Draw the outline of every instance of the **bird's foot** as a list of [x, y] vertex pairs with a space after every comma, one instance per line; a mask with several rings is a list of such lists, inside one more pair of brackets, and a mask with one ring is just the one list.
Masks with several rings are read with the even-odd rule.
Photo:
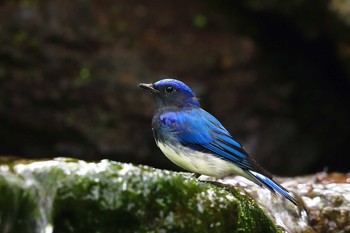
[[192, 176], [193, 177], [197, 179], [201, 176], [201, 174], [195, 173], [193, 173]]

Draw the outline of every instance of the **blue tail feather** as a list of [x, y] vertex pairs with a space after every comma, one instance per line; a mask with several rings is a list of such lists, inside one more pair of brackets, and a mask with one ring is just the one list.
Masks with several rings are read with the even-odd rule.
[[249, 175], [250, 174], [257, 179], [260, 183], [271, 191], [275, 193], [276, 192], [283, 196], [297, 206], [298, 205], [296, 200], [292, 197], [286, 189], [271, 179], [259, 173], [253, 171], [249, 171]]

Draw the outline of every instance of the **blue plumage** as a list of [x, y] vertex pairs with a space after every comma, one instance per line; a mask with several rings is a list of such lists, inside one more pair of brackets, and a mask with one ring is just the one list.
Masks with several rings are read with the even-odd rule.
[[156, 110], [152, 120], [152, 124], [155, 140], [158, 146], [167, 157], [176, 164], [181, 167], [192, 172], [217, 177], [222, 177], [230, 175], [240, 175], [252, 181], [261, 186], [264, 186], [273, 192], [279, 193], [297, 206], [296, 200], [289, 194], [287, 190], [273, 180], [272, 176], [266, 171], [258, 165], [256, 161], [249, 155], [240, 143], [233, 139], [231, 135], [215, 117], [201, 108], [198, 100], [193, 92], [187, 85], [180, 81], [173, 79], [164, 79], [152, 84], [140, 84], [140, 87], [147, 89], [156, 96]]
[[[236, 163], [245, 168], [246, 169], [252, 169], [248, 160], [247, 154], [240, 144], [232, 138], [228, 131], [223, 127], [219, 121], [207, 112], [200, 108], [196, 108], [179, 111], [166, 112], [160, 115], [161, 124], [159, 130], [171, 132], [175, 132], [176, 138], [181, 145], [188, 147], [201, 152], [210, 153], [225, 160]], [[172, 134], [167, 134], [169, 138]]]

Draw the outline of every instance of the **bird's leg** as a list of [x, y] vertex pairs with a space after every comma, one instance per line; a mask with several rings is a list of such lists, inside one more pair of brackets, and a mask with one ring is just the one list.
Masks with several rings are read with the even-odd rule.
[[201, 176], [201, 174], [195, 173], [193, 173], [192, 176], [193, 177], [197, 179]]

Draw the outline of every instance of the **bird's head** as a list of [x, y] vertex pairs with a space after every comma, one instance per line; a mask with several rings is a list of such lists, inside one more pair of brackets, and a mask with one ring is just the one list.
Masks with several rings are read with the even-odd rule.
[[142, 83], [138, 85], [147, 90], [156, 97], [156, 108], [163, 107], [176, 107], [180, 108], [189, 107], [200, 107], [199, 102], [194, 93], [187, 85], [180, 81], [175, 79], [163, 79], [154, 83], [148, 84]]

